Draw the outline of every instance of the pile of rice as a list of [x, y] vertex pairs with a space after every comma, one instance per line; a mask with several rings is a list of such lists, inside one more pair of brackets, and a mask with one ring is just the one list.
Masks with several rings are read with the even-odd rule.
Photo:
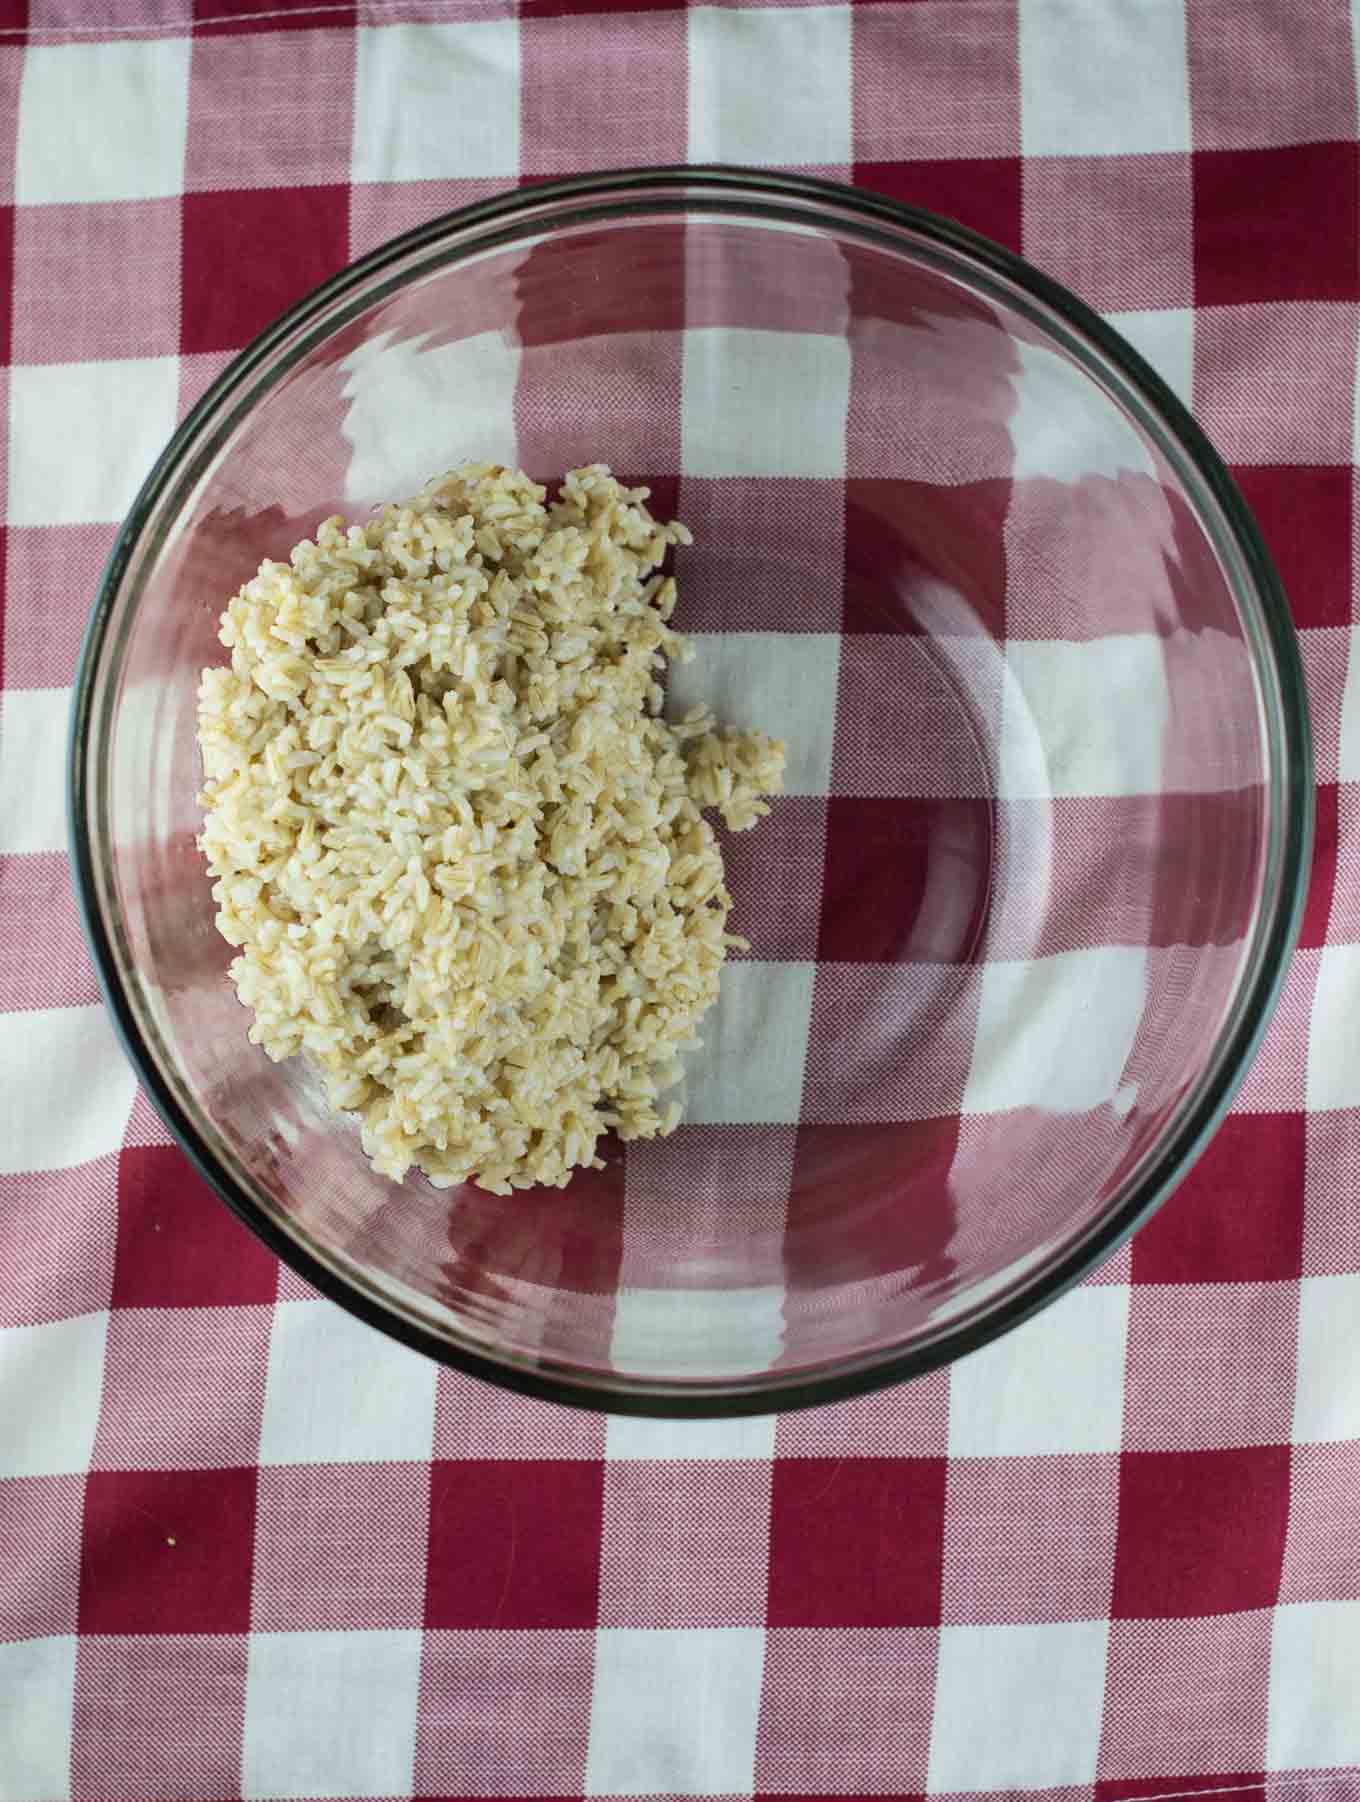
[[672, 1131], [681, 1109], [662, 1100], [718, 991], [730, 909], [719, 845], [699, 808], [712, 805], [734, 831], [753, 826], [782, 782], [784, 746], [756, 732], [720, 732], [705, 707], [667, 724], [659, 675], [688, 648], [670, 625], [677, 585], [659, 566], [687, 530], [651, 518], [646, 488], [624, 489], [602, 465], [569, 472], [556, 501], [520, 471], [468, 463], [362, 525], [329, 519], [283, 563], [267, 561], [226, 607], [219, 634], [232, 663], [203, 671], [199, 695], [204, 850], [239, 998], [255, 1013], [249, 1036], [277, 1060], [303, 1053], [322, 1071], [331, 1104], [360, 1117], [364, 1148], [377, 1172], [398, 1180], [415, 1164], [440, 1186], [473, 1179], [492, 1191], [565, 1182], [611, 1128], [625, 1141]]

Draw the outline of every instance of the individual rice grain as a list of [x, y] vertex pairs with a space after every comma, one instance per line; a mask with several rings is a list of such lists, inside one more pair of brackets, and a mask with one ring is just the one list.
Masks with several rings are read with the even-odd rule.
[[661, 562], [689, 533], [649, 515], [646, 489], [624, 489], [603, 465], [570, 471], [555, 501], [520, 471], [468, 463], [361, 525], [330, 518], [283, 563], [267, 561], [226, 607], [219, 634], [232, 662], [204, 670], [198, 696], [206, 856], [238, 996], [255, 1014], [249, 1035], [275, 1060], [302, 1054], [322, 1072], [331, 1104], [357, 1116], [374, 1169], [397, 1180], [416, 1164], [441, 1186], [473, 1179], [498, 1193], [537, 1183], [563, 1185], [609, 1129], [628, 1141], [674, 1130], [680, 1109], [666, 1096], [718, 990], [730, 905], [719, 844], [699, 809], [713, 806], [734, 831], [754, 826], [782, 785], [784, 746], [759, 732], [722, 731], [703, 707], [673, 725], [662, 718], [664, 664], [689, 652], [669, 623], [678, 592]]

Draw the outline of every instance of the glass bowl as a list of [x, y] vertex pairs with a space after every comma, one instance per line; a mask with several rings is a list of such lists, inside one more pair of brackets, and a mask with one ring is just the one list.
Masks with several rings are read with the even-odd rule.
[[[584, 177], [487, 201], [407, 234], [320, 287], [255, 342], [205, 395], [151, 472], [118, 538], [89, 628], [75, 699], [71, 772], [74, 859], [90, 938], [109, 1003], [150, 1096], [221, 1197], [294, 1269], [357, 1315], [440, 1360], [521, 1391], [617, 1411], [679, 1416], [770, 1411], [842, 1397], [937, 1367], [1016, 1324], [1099, 1264], [1170, 1190], [1223, 1115], [1271, 1013], [1298, 925], [1311, 829], [1310, 752], [1301, 665], [1284, 597], [1242, 499], [1185, 409], [1137, 354], [1078, 301], [1006, 252], [941, 219], [824, 182], [697, 168]], [[194, 692], [228, 594], [332, 512], [356, 515], [468, 456], [523, 464], [542, 480], [596, 459], [654, 488], [654, 507], [691, 525], [676, 622], [699, 647], [672, 687], [788, 739], [790, 791], [756, 832], [725, 840], [735, 917], [753, 949], [732, 962], [685, 1081], [686, 1124], [671, 1138], [609, 1149], [606, 1169], [507, 1198], [376, 1178], [304, 1065], [274, 1064], [248, 1042], [199, 853]]]

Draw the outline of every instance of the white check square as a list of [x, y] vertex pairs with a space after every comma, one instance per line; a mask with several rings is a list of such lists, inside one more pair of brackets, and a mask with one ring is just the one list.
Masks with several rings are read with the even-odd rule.
[[[69, 1168], [121, 1149], [136, 1090], [136, 1079], [101, 1004], [26, 1010], [21, 1029], [0, 1033], [0, 1173]], [[80, 1106], [71, 1106], [71, 1096], [80, 1096]]]
[[1106, 155], [1191, 151], [1192, 139], [1184, 0], [1140, 0], [1133, 6], [1118, 0], [1019, 0], [1019, 36], [1022, 152], [1027, 156]]
[[982, 969], [977, 1031], [962, 1107], [965, 1114], [985, 1114], [1032, 1106], [1063, 1115], [1081, 1113], [1114, 1100], [1143, 1014], [1147, 987], [1147, 952], [1144, 946], [1107, 945], [1083, 948], [1029, 961], [995, 961]]
[[[848, 6], [753, 9], [698, 7], [688, 13], [689, 85], [689, 161], [697, 163], [725, 162], [758, 165], [840, 164], [852, 161], [851, 74], [852, 11]], [[771, 107], [770, 95], [779, 94], [779, 106]]]
[[1004, 1792], [1090, 1785], [1096, 1779], [1109, 1622], [1095, 1620], [1034, 1625], [945, 1626], [941, 1629], [927, 1787], [930, 1793], [994, 1790]]
[[185, 36], [148, 40], [30, 45], [24, 54], [15, 167], [15, 200], [20, 205], [126, 201], [176, 196], [183, 190], [191, 41]]
[[1360, 1314], [1360, 1274], [1348, 1273], [1305, 1277], [1300, 1284], [1297, 1365], [1292, 1436], [1295, 1442], [1326, 1442], [1360, 1439], [1360, 1335], [1356, 1335]]
[[744, 328], [706, 327], [685, 332], [682, 396], [683, 466], [688, 474], [701, 477], [772, 476], [837, 478], [845, 472], [851, 353], [847, 339], [823, 334], [764, 331]]
[[1014, 640], [1006, 647], [1007, 680], [1002, 722], [999, 782], [1002, 799], [1046, 799], [1055, 795], [1107, 796], [1158, 793], [1162, 787], [1164, 748], [1171, 707], [1165, 648], [1154, 633], [1113, 634], [1090, 640]]
[[64, 1321], [0, 1330], [0, 1478], [84, 1473], [91, 1459], [101, 1402], [108, 1315], [103, 1310]]
[[[1360, 630], [1351, 627], [1345, 638], [1346, 668], [1339, 731], [1338, 771], [1339, 779], [1344, 782], [1360, 782]], [[1317, 639], [1321, 648], [1332, 635], [1314, 632], [1304, 634], [1304, 640]], [[1355, 387], [1360, 396], [1360, 381]]]
[[954, 1457], [1028, 1457], [1055, 1454], [1108, 1454], [1120, 1451], [1123, 1419], [1125, 1354], [1129, 1315], [1129, 1290], [1125, 1284], [1100, 1284], [1075, 1289], [1021, 1327], [958, 1362], [951, 1371], [949, 1414], [949, 1454]]
[[591, 1726], [585, 1785], [586, 1795], [750, 1795], [754, 1786], [756, 1735], [764, 1655], [764, 1629], [731, 1627], [687, 1630], [602, 1629], [597, 1632]]
[[0, 698], [0, 854], [63, 851], [66, 846], [65, 787], [66, 743], [70, 710], [70, 690], [66, 688], [7, 689]]
[[677, 1096], [683, 1099], [687, 1124], [794, 1124], [800, 1118], [816, 965], [805, 960], [774, 963], [743, 961], [726, 965], [718, 1001], [700, 1025], [701, 1049], [684, 1055], [685, 1081]]
[[[622, 1289], [617, 1297], [611, 1343], [611, 1362], [616, 1369], [638, 1375], [668, 1376], [680, 1371], [694, 1379], [749, 1374], [771, 1368], [783, 1347], [785, 1292], [781, 1285], [724, 1290]], [[663, 1434], [632, 1434], [622, 1429], [622, 1444], [642, 1448], [659, 1446]], [[627, 1456], [698, 1456], [684, 1451], [635, 1450]], [[713, 1429], [707, 1437], [708, 1456], [726, 1455], [711, 1449], [720, 1442], [715, 1423], [703, 1423]]]
[[427, 480], [468, 458], [495, 460], [513, 466], [518, 462], [514, 404], [521, 352], [495, 331], [432, 347], [423, 338], [369, 343], [347, 359], [343, 435], [353, 448], [345, 483], [346, 499], [359, 507], [416, 491]]
[[70, 1794], [70, 1769], [77, 1641], [74, 1635], [0, 1643], [0, 1769], [0, 1795], [12, 1802], [65, 1802]]
[[249, 1798], [355, 1797], [409, 1795], [412, 1790], [423, 1635], [418, 1630], [255, 1632], [250, 1639], [240, 1793]]
[[1070, 484], [1094, 476], [1117, 478], [1126, 471], [1156, 477], [1156, 470], [1150, 450], [1125, 414], [1089, 380], [1072, 358], [1043, 346], [1017, 340], [1018, 368], [1012, 378], [1016, 406], [1008, 426], [1014, 447], [1014, 477], [1019, 482], [1036, 476]]
[[1308, 1033], [1306, 1107], [1311, 1112], [1360, 1106], [1360, 944], [1342, 943], [1322, 947]]
[[695, 654], [691, 663], [674, 662], [669, 674], [667, 714], [678, 719], [691, 706], [706, 702], [725, 727], [762, 730], [786, 743], [785, 793], [826, 795], [830, 789], [841, 639], [840, 633], [731, 632], [694, 634], [689, 638]]
[[1324, 1767], [1351, 1767], [1360, 1762], [1360, 1600], [1343, 1600], [1285, 1604], [1274, 1610], [1270, 1676], [1266, 1769], [1273, 1772]]
[[178, 358], [164, 357], [14, 367], [10, 372], [10, 421], [8, 523], [20, 526], [80, 525], [121, 520], [149, 469], [175, 427], [178, 402]]
[[435, 1363], [385, 1337], [326, 1300], [281, 1301], [275, 1309], [260, 1445], [260, 1464], [328, 1463], [428, 1459], [432, 1456], [437, 1375]]
[[519, 25], [514, 19], [486, 19], [451, 23], [389, 24], [358, 30], [352, 176], [355, 182], [431, 181], [436, 179], [514, 176], [519, 173]]
[[1125, 337], [1171, 388], [1186, 407], [1192, 406], [1194, 347], [1194, 314], [1191, 308], [1168, 307], [1111, 312], [1106, 315], [1108, 323]]
[[[771, 1414], [750, 1417], [674, 1420], [611, 1415], [607, 1421], [606, 1456], [610, 1461], [689, 1461], [766, 1460], [774, 1456], [777, 1415]], [[782, 1290], [741, 1292], [749, 1299], [753, 1293], [765, 1303], [767, 1314], [773, 1316], [773, 1302], [778, 1301], [780, 1312], [773, 1320], [776, 1344], [782, 1317]], [[616, 1363], [619, 1340], [617, 1324], [614, 1347]], [[629, 1299], [630, 1291], [620, 1295], [620, 1303]]]

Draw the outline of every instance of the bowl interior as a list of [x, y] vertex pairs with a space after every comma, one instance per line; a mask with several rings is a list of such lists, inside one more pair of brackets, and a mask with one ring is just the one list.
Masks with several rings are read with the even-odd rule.
[[[1281, 888], [1276, 680], [1230, 526], [1170, 433], [1077, 328], [969, 256], [909, 227], [864, 231], [834, 208], [654, 206], [640, 197], [619, 217], [542, 216], [399, 255], [270, 345], [211, 407], [125, 540], [94, 655], [85, 763], [96, 898], [132, 1031], [221, 1182], [374, 1309], [508, 1368], [545, 1371], [626, 1405], [750, 1404], [936, 1345], [1019, 1296], [1165, 1176], [1167, 1145], [1218, 1080]], [[271, 1064], [247, 1039], [197, 849], [195, 689], [228, 594], [332, 511], [357, 515], [469, 455], [522, 464], [543, 480], [597, 459], [654, 488], [654, 509], [690, 524], [676, 622], [698, 645], [671, 692], [787, 738], [789, 789], [757, 832], [724, 840], [739, 929], [753, 948], [733, 961], [685, 1084], [686, 1123], [672, 1139], [609, 1149], [607, 1170], [510, 1198], [377, 1179], [303, 1066]]]

